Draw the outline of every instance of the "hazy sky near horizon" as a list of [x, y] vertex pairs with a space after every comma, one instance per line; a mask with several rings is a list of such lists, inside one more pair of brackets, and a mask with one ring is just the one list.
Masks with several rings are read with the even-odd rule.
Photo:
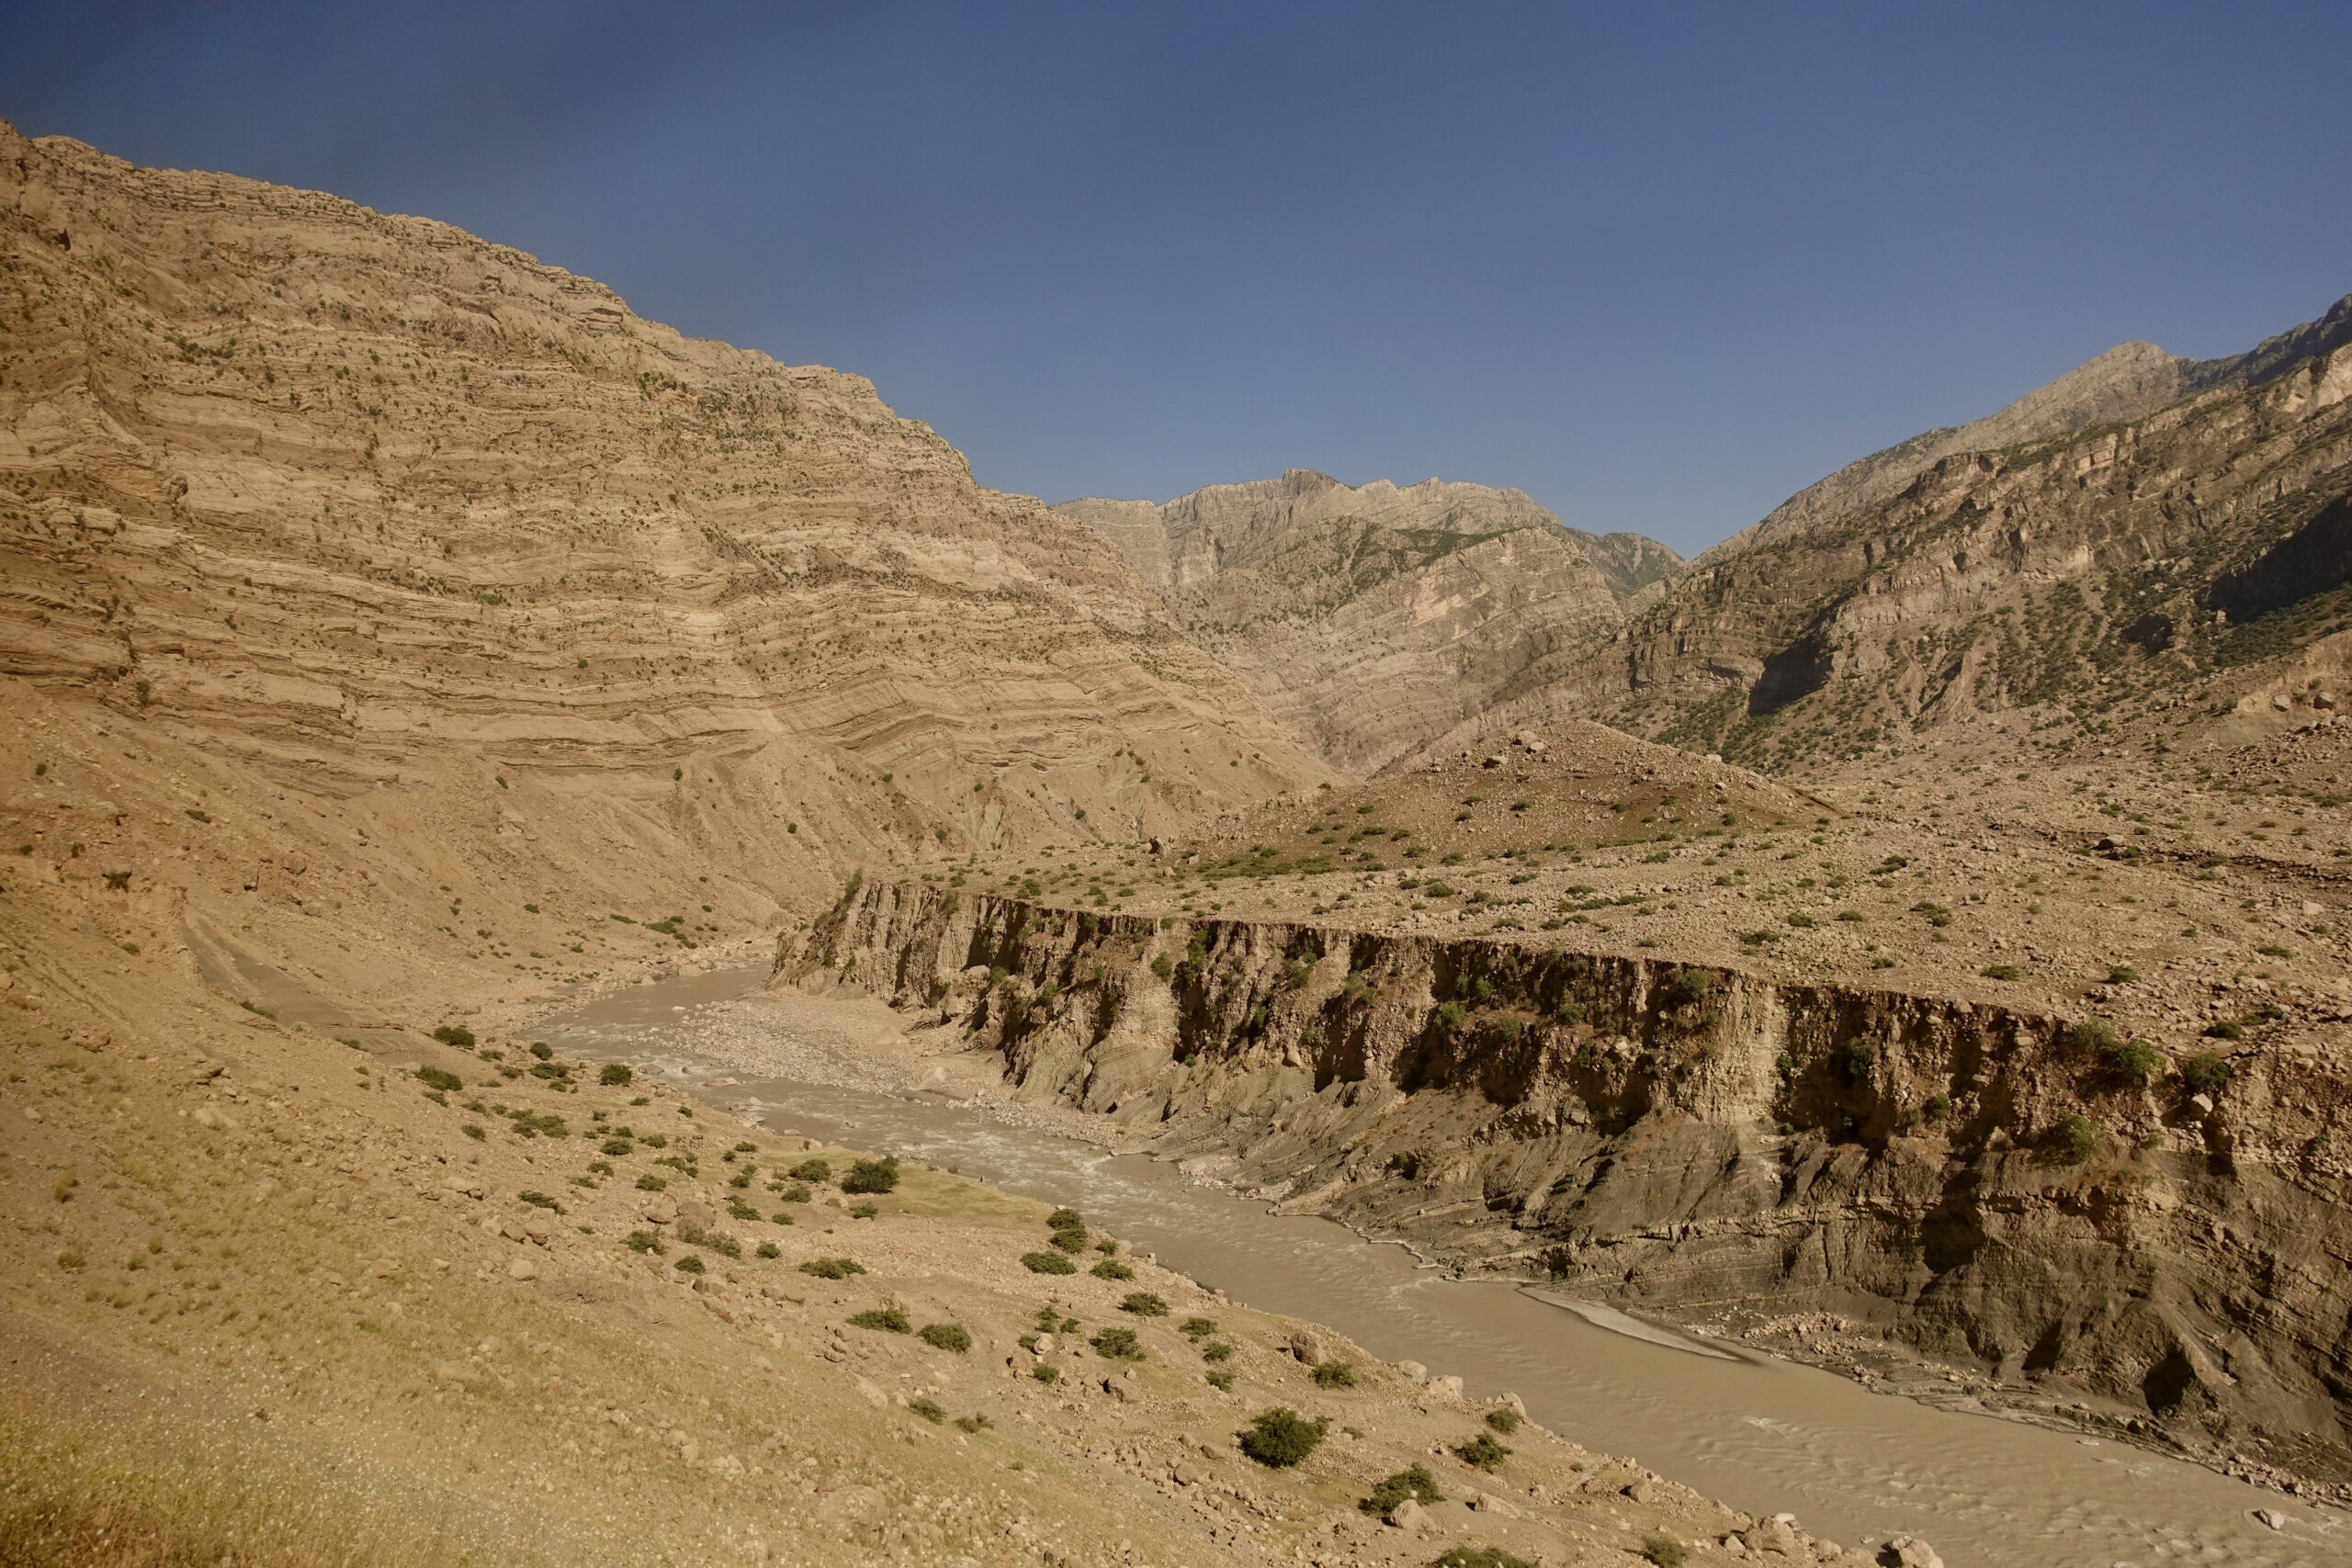
[[68, 134], [140, 164], [226, 170], [443, 220], [614, 286], [640, 314], [798, 362], [854, 369], [967, 453], [981, 483], [1046, 496], [1149, 496], [1311, 467], [1355, 482], [1442, 477], [1523, 489], [1577, 527], [1644, 531], [1692, 553], [1846, 461], [1925, 428], [1978, 417], [2119, 342], [2141, 337], [2200, 358], [2244, 349], [2352, 292], [2352, 6], [2337, 4], [1967, 5], [1089, 4], [19, 4], [6, 8], [0, 112], [28, 134]]

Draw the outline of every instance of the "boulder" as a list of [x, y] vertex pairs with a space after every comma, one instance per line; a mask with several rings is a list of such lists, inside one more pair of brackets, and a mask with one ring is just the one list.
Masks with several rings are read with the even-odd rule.
[[1385, 1522], [1410, 1533], [1420, 1533], [1431, 1529], [1431, 1522], [1426, 1509], [1416, 1500], [1408, 1498], [1399, 1503], [1386, 1514]]
[[680, 1216], [680, 1207], [675, 1200], [665, 1194], [652, 1194], [639, 1208], [640, 1215], [648, 1222], [658, 1224], [673, 1224]]
[[717, 1214], [711, 1207], [698, 1201], [687, 1200], [675, 1204], [676, 1218], [682, 1224], [707, 1230], [716, 1224]]
[[818, 1506], [818, 1517], [822, 1521], [855, 1534], [869, 1535], [878, 1531], [888, 1520], [888, 1500], [880, 1490], [873, 1486], [854, 1484], [840, 1487], [820, 1497]]
[[1883, 1568], [1944, 1568], [1944, 1562], [1928, 1542], [1908, 1534], [1900, 1534], [1891, 1538], [1881, 1551], [1879, 1560]]
[[1761, 1521], [1745, 1533], [1744, 1543], [1751, 1553], [1795, 1558], [1805, 1557], [1803, 1542], [1788, 1516], [1782, 1515]]
[[539, 1277], [539, 1267], [534, 1258], [526, 1254], [515, 1256], [509, 1264], [507, 1271], [511, 1278], [517, 1280], [530, 1280]]

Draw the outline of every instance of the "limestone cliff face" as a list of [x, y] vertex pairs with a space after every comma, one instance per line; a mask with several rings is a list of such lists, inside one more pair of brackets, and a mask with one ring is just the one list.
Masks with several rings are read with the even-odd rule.
[[340, 793], [499, 777], [502, 807], [555, 834], [585, 815], [657, 860], [699, 842], [793, 901], [825, 901], [834, 870], [936, 848], [1156, 831], [1327, 773], [1243, 684], [1186, 640], [1102, 536], [1029, 500], [978, 489], [960, 455], [922, 423], [896, 417], [862, 378], [683, 336], [636, 316], [605, 287], [440, 224], [225, 175], [141, 170], [68, 141], [0, 130], [0, 670], [160, 723], [300, 784]]
[[[2258, 385], [2238, 377], [2130, 423], [1935, 461], [1889, 498], [1722, 558], [1703, 558], [1602, 648], [1546, 672], [1545, 681], [1433, 743], [1435, 750], [1556, 715], [1599, 716], [1653, 737], [1765, 766], [1786, 766], [1988, 715], [2030, 709], [2042, 728], [2093, 734], [2120, 704], [2143, 709], [2175, 704], [2201, 677], [2285, 658], [2346, 623], [2352, 607], [2352, 345], [2296, 361]], [[2326, 342], [2321, 322], [2294, 341]]]
[[1401, 488], [1383, 480], [1356, 489], [1311, 470], [1292, 470], [1277, 480], [1210, 487], [1166, 503], [1080, 499], [1056, 510], [1091, 525], [1126, 554], [1188, 633], [1250, 682], [1277, 716], [1316, 742], [1332, 763], [1367, 773], [1518, 689], [1530, 668], [1604, 639], [1622, 618], [1623, 602], [1679, 570], [1681, 560], [1664, 546], [1632, 535], [1590, 536], [1570, 531], [1521, 491], [1433, 480]]
[[[2312, 1157], [2309, 1134], [2345, 1098], [2332, 1068], [2307, 1053], [2263, 1053], [2204, 1102], [2176, 1080], [2132, 1087], [2067, 1045], [2061, 1019], [1928, 997], [1468, 941], [1382, 937], [1296, 924], [1153, 921], [887, 883], [861, 886], [778, 955], [782, 981], [851, 984], [970, 1031], [974, 1049], [998, 1048], [1022, 1094], [1113, 1117], [1136, 1144], [1285, 1202], [1391, 1235], [1468, 1269], [1553, 1275], [1578, 1289], [1657, 1308], [1783, 1314], [1823, 1308], [1942, 1357], [1979, 1361], [2009, 1382], [2096, 1390], [2188, 1449], [2266, 1441], [2306, 1475], [2347, 1476], [2344, 1260], [2329, 1251], [2327, 1214], [2348, 1196], [2340, 1171]], [[2084, 1147], [2067, 1147], [2068, 1117], [2088, 1113], [2102, 1131]]]

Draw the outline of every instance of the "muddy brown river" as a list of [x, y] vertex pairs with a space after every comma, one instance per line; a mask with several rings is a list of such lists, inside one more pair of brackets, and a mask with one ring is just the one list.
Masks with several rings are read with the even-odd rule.
[[[959, 1169], [1012, 1191], [1080, 1208], [1134, 1247], [1251, 1306], [1328, 1324], [1378, 1356], [1462, 1375], [1472, 1395], [1516, 1391], [1540, 1423], [1596, 1450], [1623, 1455], [1738, 1508], [1794, 1514], [1807, 1530], [1866, 1549], [1905, 1531], [1932, 1541], [1952, 1568], [2118, 1568], [2193, 1563], [2312, 1568], [2352, 1562], [2352, 1533], [2345, 1516], [2136, 1449], [1994, 1416], [1935, 1410], [1814, 1369], [1709, 1341], [1677, 1346], [1677, 1336], [1604, 1313], [1613, 1328], [1500, 1283], [1452, 1281], [1396, 1246], [1369, 1242], [1330, 1221], [1268, 1213], [1266, 1206], [1185, 1179], [1172, 1166], [1024, 1127], [945, 1096], [753, 1077], [725, 1055], [724, 1040], [795, 1028], [793, 998], [760, 995], [763, 966], [653, 982], [544, 1017], [537, 1034], [589, 1057], [619, 1057], [661, 1072], [715, 1104], [757, 1100], [773, 1127]], [[2275, 1531], [2254, 1517], [2256, 1508], [2286, 1517]]]

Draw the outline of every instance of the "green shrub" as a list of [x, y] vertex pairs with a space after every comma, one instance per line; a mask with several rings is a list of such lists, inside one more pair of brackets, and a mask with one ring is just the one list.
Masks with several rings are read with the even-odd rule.
[[1030, 1272], [1046, 1275], [1073, 1275], [1078, 1271], [1075, 1264], [1058, 1253], [1040, 1251], [1023, 1254], [1020, 1260]]
[[1221, 1392], [1230, 1392], [1235, 1381], [1234, 1374], [1230, 1371], [1219, 1370], [1211, 1370], [1204, 1374], [1205, 1381], [1212, 1386]]
[[1704, 971], [1690, 968], [1683, 968], [1676, 971], [1665, 987], [1665, 1001], [1669, 1008], [1676, 1009], [1702, 1004], [1710, 995], [1714, 978]]
[[973, 1413], [958, 1418], [953, 1424], [960, 1430], [970, 1435], [976, 1435], [990, 1426], [989, 1418], [983, 1413]]
[[762, 1241], [755, 1249], [755, 1255], [762, 1259], [775, 1259], [781, 1257], [780, 1248], [773, 1241]]
[[1641, 1554], [1657, 1568], [1681, 1568], [1688, 1560], [1688, 1551], [1679, 1540], [1665, 1535], [1651, 1534], [1645, 1536]]
[[529, 1205], [549, 1210], [559, 1213], [562, 1212], [560, 1204], [554, 1198], [536, 1190], [524, 1190], [517, 1194], [520, 1200]]
[[756, 1210], [740, 1197], [730, 1197], [727, 1206], [729, 1216], [740, 1221], [757, 1221], [761, 1217]]
[[679, 1231], [679, 1239], [688, 1245], [707, 1247], [731, 1258], [741, 1259], [741, 1245], [733, 1237], [723, 1234], [707, 1232], [691, 1224], [681, 1224]]
[[471, 1049], [476, 1043], [476, 1037], [469, 1029], [462, 1025], [444, 1025], [433, 1030], [432, 1038], [441, 1043], [464, 1049]]
[[639, 1190], [652, 1191], [661, 1191], [666, 1188], [667, 1180], [663, 1178], [649, 1172], [640, 1174], [637, 1179], [635, 1185]]
[[2157, 1046], [2145, 1039], [2132, 1038], [2118, 1042], [2105, 1053], [2105, 1062], [2112, 1071], [2134, 1084], [2145, 1085], [2157, 1077], [2164, 1065], [2165, 1057]]
[[912, 1325], [904, 1314], [896, 1308], [886, 1307], [868, 1310], [854, 1314], [847, 1320], [851, 1325], [871, 1330], [905, 1334], [912, 1332]]
[[1355, 1387], [1357, 1381], [1351, 1366], [1344, 1362], [1334, 1360], [1327, 1360], [1317, 1365], [1312, 1371], [1313, 1380], [1318, 1387], [1343, 1389]]
[[1235, 1352], [1233, 1345], [1221, 1341], [1213, 1341], [1203, 1347], [1201, 1352], [1204, 1360], [1214, 1364], [1229, 1359]]
[[2069, 1049], [2086, 1055], [2105, 1056], [2122, 1044], [2122, 1039], [2111, 1024], [2103, 1020], [2092, 1019], [2071, 1025], [2065, 1030], [2064, 1042]]
[[1124, 1327], [1107, 1327], [1098, 1332], [1090, 1342], [1100, 1357], [1112, 1359], [1142, 1360], [1147, 1357], [1136, 1331]]
[[1153, 974], [1163, 981], [1168, 979], [1172, 976], [1174, 968], [1174, 961], [1169, 953], [1164, 952], [1156, 955], [1152, 961], [1150, 967]]
[[1998, 981], [2012, 982], [2021, 978], [2021, 971], [2017, 965], [2006, 964], [1994, 964], [1984, 966], [1979, 972], [1980, 976]]
[[895, 1156], [886, 1156], [879, 1160], [857, 1160], [840, 1183], [841, 1190], [847, 1194], [886, 1194], [894, 1190], [899, 1180], [899, 1164]]
[[935, 1348], [956, 1353], [966, 1353], [971, 1348], [972, 1337], [965, 1327], [954, 1324], [941, 1323], [924, 1325], [919, 1332], [919, 1337]]
[[1521, 1424], [1521, 1418], [1516, 1409], [1507, 1405], [1493, 1408], [1487, 1413], [1485, 1419], [1487, 1426], [1499, 1433], [1509, 1435], [1516, 1431]]
[[1050, 1232], [1049, 1245], [1064, 1252], [1074, 1254], [1086, 1250], [1091, 1240], [1085, 1231], [1064, 1228]]
[[1467, 1022], [1469, 1016], [1468, 1008], [1457, 1001], [1449, 1001], [1439, 1006], [1432, 1014], [1431, 1024], [1441, 1034], [1450, 1034], [1459, 1032]]
[[2052, 1132], [2052, 1147], [2065, 1163], [2083, 1164], [2098, 1154], [2104, 1142], [2104, 1131], [2097, 1122], [2078, 1112], [2067, 1112], [2060, 1117]]
[[1179, 1332], [1196, 1341], [1217, 1333], [1216, 1320], [1204, 1316], [1194, 1316], [1186, 1319], [1179, 1327]]
[[864, 1267], [854, 1259], [846, 1258], [818, 1258], [803, 1261], [798, 1267], [801, 1272], [830, 1280], [837, 1280], [867, 1272]]
[[666, 1251], [666, 1247], [656, 1234], [649, 1231], [639, 1230], [629, 1233], [623, 1243], [635, 1252], [661, 1254]]
[[544, 1043], [535, 1043], [528, 1046], [529, 1054], [542, 1062], [550, 1061], [554, 1055], [552, 1047]]
[[2222, 1020], [2210, 1025], [2202, 1032], [2206, 1037], [2233, 1041], [2244, 1039], [2245, 1029], [2242, 1022], [2233, 1020]]
[[1052, 1212], [1046, 1222], [1049, 1230], [1057, 1231], [1067, 1230], [1085, 1231], [1086, 1225], [1081, 1213], [1078, 1211], [1066, 1207], [1058, 1207]]
[[831, 1169], [828, 1161], [819, 1157], [809, 1157], [796, 1164], [787, 1174], [793, 1180], [814, 1184], [822, 1184], [831, 1181]]
[[1430, 1568], [1534, 1568], [1533, 1564], [1500, 1548], [1488, 1546], [1480, 1548], [1453, 1547], [1431, 1562]]
[[677, 1271], [697, 1275], [707, 1272], [705, 1264], [699, 1256], [691, 1254], [674, 1262], [673, 1267]]
[[2112, 985], [2132, 984], [2139, 979], [2138, 972], [2132, 965], [2110, 965], [2106, 983]]
[[1408, 1499], [1429, 1506], [1444, 1500], [1430, 1472], [1423, 1465], [1417, 1463], [1381, 1481], [1357, 1506], [1361, 1511], [1383, 1518]]
[[633, 1153], [635, 1146], [629, 1138], [623, 1136], [616, 1136], [606, 1139], [600, 1146], [600, 1152], [607, 1156], [625, 1156]]
[[1455, 1447], [1453, 1450], [1458, 1458], [1476, 1468], [1489, 1472], [1498, 1469], [1504, 1459], [1514, 1451], [1498, 1441], [1489, 1432], [1480, 1432], [1465, 1442]]
[[910, 1413], [934, 1424], [943, 1423], [946, 1415], [945, 1410], [928, 1397], [919, 1397], [909, 1402], [907, 1407]]
[[1107, 1258], [1096, 1263], [1090, 1271], [1093, 1277], [1108, 1280], [1127, 1281], [1135, 1278], [1134, 1270], [1129, 1265]]
[[1324, 1439], [1329, 1423], [1324, 1419], [1308, 1420], [1288, 1407], [1278, 1407], [1259, 1414], [1249, 1427], [1238, 1434], [1238, 1445], [1249, 1458], [1270, 1468], [1293, 1468], [1310, 1457]]
[[463, 1082], [457, 1074], [436, 1067], [426, 1066], [416, 1068], [415, 1077], [431, 1089], [446, 1092], [454, 1092], [463, 1089]]
[[1034, 1380], [1045, 1384], [1051, 1384], [1058, 1381], [1059, 1373], [1057, 1369], [1052, 1365], [1040, 1362], [1032, 1368], [1031, 1375]]
[[1849, 1084], [1859, 1084], [1868, 1079], [1874, 1068], [1878, 1058], [1878, 1049], [1874, 1043], [1865, 1038], [1855, 1037], [1839, 1043], [1833, 1055], [1833, 1060], [1842, 1075]]
[[1169, 1309], [1163, 1298], [1153, 1292], [1138, 1292], [1127, 1294], [1121, 1303], [1121, 1310], [1141, 1316], [1166, 1316]]
[[619, 1063], [611, 1063], [604, 1066], [599, 1074], [599, 1084], [610, 1087], [625, 1087], [633, 1083], [633, 1069], [629, 1065]]
[[2188, 1057], [2180, 1064], [2179, 1072], [2185, 1085], [2192, 1093], [2212, 1094], [2224, 1088], [2231, 1079], [2233, 1070], [2229, 1059], [2218, 1053], [2200, 1053]]

